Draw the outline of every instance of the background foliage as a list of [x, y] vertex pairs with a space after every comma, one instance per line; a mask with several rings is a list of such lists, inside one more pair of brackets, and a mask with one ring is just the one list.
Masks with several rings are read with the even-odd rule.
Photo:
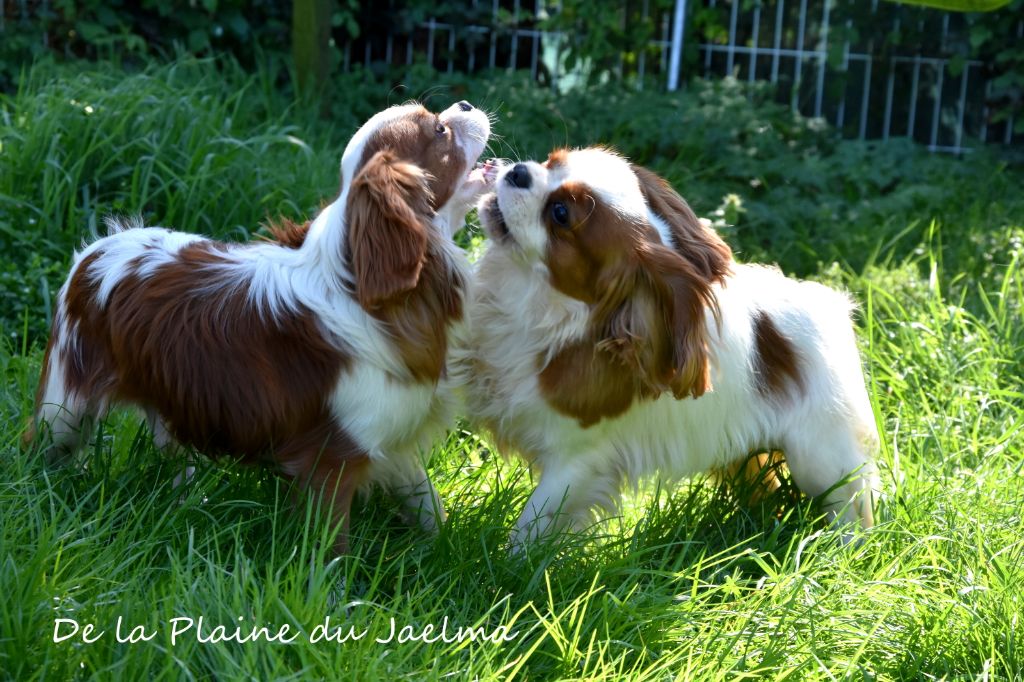
[[[142, 210], [147, 220], [235, 239], [246, 238], [262, 222], [282, 211], [297, 217], [308, 214], [336, 188], [336, 159], [357, 124], [384, 106], [437, 91], [471, 98], [499, 114], [502, 142], [494, 151], [501, 156], [543, 157], [554, 146], [609, 142], [642, 163], [651, 164], [680, 186], [702, 214], [719, 216], [747, 258], [770, 257], [797, 274], [811, 273], [820, 263], [838, 259], [858, 270], [893, 239], [901, 254], [911, 247], [898, 236], [909, 224], [934, 218], [950, 223], [982, 216], [1003, 221], [1019, 203], [1004, 159], [983, 151], [961, 160], [928, 154], [903, 139], [887, 143], [844, 141], [833, 130], [775, 103], [766, 87], [725, 82], [695, 82], [687, 92], [670, 95], [593, 85], [565, 96], [536, 86], [523, 74], [495, 74], [487, 79], [440, 75], [420, 67], [379, 76], [362, 70], [335, 78], [336, 94], [328, 121], [319, 121], [311, 109], [291, 106], [265, 68], [253, 79], [231, 60], [205, 63], [184, 60], [159, 79], [146, 71], [127, 83], [116, 68], [86, 69], [77, 77], [57, 77], [71, 72], [38, 67], [15, 94], [0, 99], [0, 249], [11, 255], [0, 275], [0, 320], [18, 338], [27, 323], [31, 342], [47, 329], [48, 320], [25, 314], [46, 305], [59, 283], [68, 248], [84, 227], [93, 232], [106, 212]], [[238, 135], [259, 123], [261, 134], [242, 139]], [[201, 183], [218, 177], [216, 193]], [[950, 193], [946, 188], [951, 180], [964, 192]], [[838, 229], [837, 225], [857, 225], [864, 229]]]

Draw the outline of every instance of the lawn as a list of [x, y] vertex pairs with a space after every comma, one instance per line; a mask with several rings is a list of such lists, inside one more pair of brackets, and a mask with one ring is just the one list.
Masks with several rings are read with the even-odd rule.
[[[0, 97], [0, 361], [4, 376], [0, 411], [0, 677], [36, 678], [471, 679], [999, 678], [1024, 677], [1020, 587], [1024, 582], [1024, 171], [1012, 150], [979, 150], [962, 159], [927, 154], [900, 139], [883, 144], [840, 141], [830, 129], [769, 103], [763, 91], [732, 83], [695, 83], [679, 95], [602, 88], [561, 96], [504, 73], [476, 80], [411, 70], [404, 91], [369, 73], [345, 77], [322, 120], [281, 93], [265, 72], [248, 76], [229, 64], [183, 60], [130, 73], [103, 66], [27, 69], [17, 92]], [[667, 488], [653, 481], [627, 496], [619, 517], [512, 558], [506, 537], [530, 489], [528, 469], [496, 455], [486, 436], [460, 424], [436, 447], [430, 469], [451, 515], [436, 538], [404, 526], [391, 500], [376, 494], [355, 512], [352, 555], [324, 566], [327, 529], [289, 512], [288, 490], [266, 471], [203, 461], [185, 493], [171, 485], [178, 469], [155, 451], [141, 418], [123, 410], [106, 419], [78, 466], [48, 471], [38, 454], [18, 449], [38, 375], [53, 299], [74, 248], [97, 233], [107, 212], [141, 213], [148, 222], [238, 240], [252, 238], [271, 216], [305, 217], [336, 192], [340, 151], [358, 123], [384, 105], [423, 96], [436, 108], [465, 97], [498, 115], [493, 155], [530, 158], [563, 144], [608, 143], [667, 176], [698, 211], [714, 220], [741, 259], [776, 262], [788, 273], [846, 288], [861, 302], [858, 333], [883, 446], [881, 522], [857, 545], [843, 546], [791, 486], [750, 508], [728, 487], [698, 478]]]

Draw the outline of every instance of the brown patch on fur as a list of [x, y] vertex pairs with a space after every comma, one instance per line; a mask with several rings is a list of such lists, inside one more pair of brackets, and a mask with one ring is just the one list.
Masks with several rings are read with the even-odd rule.
[[443, 133], [438, 133], [437, 128], [440, 124], [439, 117], [420, 106], [412, 114], [393, 120], [374, 131], [366, 141], [362, 157], [355, 172], [356, 177], [378, 152], [387, 151], [397, 159], [417, 165], [427, 174], [427, 182], [431, 195], [429, 199], [431, 209], [435, 210], [445, 205], [452, 196], [469, 169], [464, 167], [463, 155], [456, 142], [457, 132], [448, 125]]
[[603, 419], [617, 416], [625, 412], [635, 400], [654, 398], [656, 393], [630, 366], [599, 346], [590, 339], [572, 344], [560, 350], [540, 372], [539, 381], [541, 392], [548, 403], [560, 413], [576, 419], [583, 428], [589, 427]]
[[270, 240], [289, 248], [296, 249], [300, 248], [303, 244], [307, 235], [312, 222], [311, 220], [303, 223], [298, 223], [283, 217], [268, 220], [266, 228], [270, 235]]
[[352, 359], [325, 340], [312, 313], [302, 310], [270, 318], [247, 300], [248, 289], [213, 267], [224, 262], [224, 245], [206, 242], [183, 247], [174, 262], [161, 266], [145, 280], [133, 273], [122, 277], [102, 309], [96, 303], [97, 283], [90, 277], [98, 252], [83, 259], [70, 280], [66, 298], [68, 317], [77, 324], [77, 351], [65, 361], [68, 392], [86, 396], [91, 401], [130, 402], [158, 414], [175, 440], [212, 456], [232, 456], [249, 462], [276, 461], [282, 474], [315, 491], [324, 486], [334, 495], [334, 517], [347, 523], [352, 493], [369, 458], [333, 420], [325, 406], [327, 396]]
[[[680, 254], [658, 242], [653, 225], [631, 223], [596, 199], [584, 184], [567, 183], [551, 194], [544, 212], [549, 234], [547, 260], [553, 286], [566, 294], [593, 306], [588, 337], [559, 351], [540, 371], [540, 387], [547, 401], [560, 412], [577, 418], [584, 427], [624, 412], [635, 400], [652, 398], [668, 390], [677, 398], [698, 397], [710, 388], [706, 340], [705, 309], [715, 305], [711, 279]], [[551, 218], [550, 207], [556, 202], [563, 202], [569, 210], [569, 226], [560, 226]]]
[[376, 153], [353, 182], [346, 210], [347, 233], [346, 258], [355, 279], [355, 294], [361, 306], [382, 323], [392, 335], [399, 353], [415, 380], [434, 382], [444, 373], [448, 323], [462, 316], [462, 295], [464, 284], [458, 272], [447, 265], [432, 224], [431, 196], [424, 172], [418, 167], [402, 161], [389, 151]]
[[754, 360], [754, 370], [758, 380], [758, 390], [763, 396], [786, 397], [791, 386], [795, 386], [799, 392], [803, 390], [803, 378], [800, 372], [798, 355], [790, 340], [783, 336], [767, 313], [758, 309], [753, 316], [753, 328], [755, 339], [756, 358]]
[[702, 276], [708, 279], [721, 281], [731, 270], [733, 260], [731, 249], [715, 231], [703, 225], [684, 199], [662, 178], [644, 167], [630, 165], [636, 175], [644, 198], [651, 211], [664, 220], [669, 227], [674, 241], [674, 249], [690, 262]]

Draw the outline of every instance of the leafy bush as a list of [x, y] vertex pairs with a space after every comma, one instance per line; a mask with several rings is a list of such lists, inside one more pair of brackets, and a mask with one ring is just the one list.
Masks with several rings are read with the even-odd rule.
[[166, 2], [155, 0], [138, 2], [91, 0], [54, 0], [49, 3], [4, 3], [4, 20], [0, 28], [0, 91], [10, 91], [23, 67], [40, 57], [130, 60], [148, 56], [171, 57], [180, 51], [203, 57], [217, 53], [229, 53], [246, 65], [255, 65], [259, 51], [282, 53], [288, 49], [291, 12], [288, 4], [269, 1], [215, 0]]

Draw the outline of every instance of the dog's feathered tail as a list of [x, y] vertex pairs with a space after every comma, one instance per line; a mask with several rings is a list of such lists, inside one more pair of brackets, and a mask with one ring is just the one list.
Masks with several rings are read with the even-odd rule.
[[112, 214], [104, 217], [103, 221], [106, 226], [108, 236], [117, 234], [124, 231], [131, 229], [141, 228], [145, 226], [143, 218], [139, 214], [131, 215], [122, 215]]

